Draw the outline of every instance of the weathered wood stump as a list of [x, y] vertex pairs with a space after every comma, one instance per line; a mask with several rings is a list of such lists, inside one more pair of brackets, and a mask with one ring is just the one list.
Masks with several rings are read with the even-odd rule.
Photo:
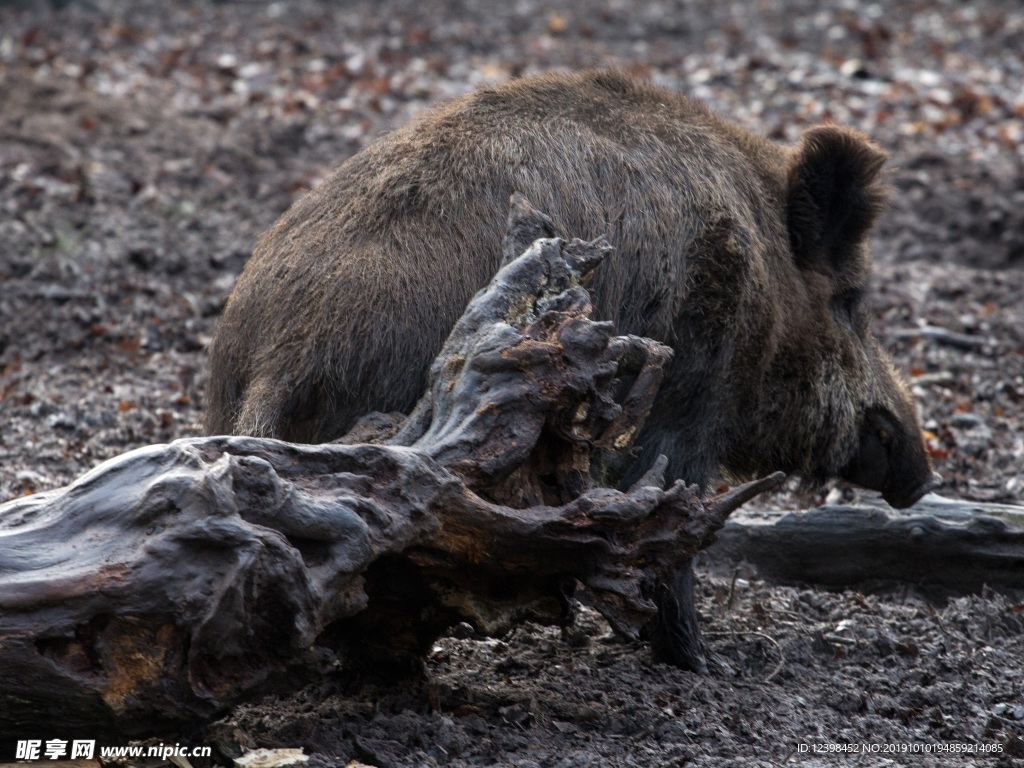
[[429, 391], [410, 416], [373, 414], [337, 443], [312, 447], [238, 436], [191, 439], [142, 448], [108, 461], [65, 488], [10, 502], [0, 508], [0, 737], [126, 735], [209, 718], [240, 698], [331, 663], [391, 672], [413, 668], [439, 632], [456, 621], [471, 621], [481, 632], [496, 633], [526, 618], [562, 623], [570, 618], [570, 597], [576, 582], [586, 585], [592, 603], [619, 632], [635, 637], [654, 612], [657, 587], [712, 539], [731, 511], [748, 498], [781, 482], [779, 474], [706, 501], [680, 481], [665, 488], [662, 460], [629, 490], [613, 489], [657, 391], [670, 350], [648, 339], [616, 336], [610, 323], [592, 322], [590, 298], [582, 283], [610, 249], [604, 242], [529, 241], [546, 231], [545, 219], [520, 199], [513, 204], [504, 268], [472, 301], [431, 369]]

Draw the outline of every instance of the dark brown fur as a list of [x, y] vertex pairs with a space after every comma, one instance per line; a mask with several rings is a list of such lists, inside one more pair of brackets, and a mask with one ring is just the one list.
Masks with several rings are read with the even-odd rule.
[[872, 333], [862, 298], [872, 270], [866, 236], [884, 200], [878, 178], [885, 156], [859, 133], [832, 125], [810, 129], [795, 149], [776, 144], [721, 119], [697, 102], [618, 73], [592, 72], [523, 79], [475, 93], [426, 115], [360, 152], [293, 207], [264, 235], [229, 300], [211, 348], [207, 431], [280, 437], [299, 442], [323, 442], [343, 434], [356, 418], [372, 410], [407, 410], [423, 390], [428, 366], [469, 299], [499, 268], [509, 196], [518, 191], [551, 217], [559, 234], [590, 239], [606, 233], [617, 250], [599, 269], [593, 286], [598, 317], [614, 320], [621, 332], [653, 337], [677, 350], [650, 424], [641, 438], [645, 462], [664, 452], [673, 475], [705, 484], [720, 468], [740, 477], [780, 469], [818, 482], [838, 474], [882, 491], [893, 504], [911, 504], [931, 481], [913, 403]]

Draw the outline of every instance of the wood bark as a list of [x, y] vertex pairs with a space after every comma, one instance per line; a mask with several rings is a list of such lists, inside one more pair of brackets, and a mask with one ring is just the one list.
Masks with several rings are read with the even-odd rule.
[[247, 437], [211, 437], [146, 447], [112, 459], [66, 487], [0, 506], [0, 736], [65, 737], [139, 733], [211, 717], [241, 698], [341, 664], [358, 671], [409, 672], [441, 631], [456, 621], [469, 621], [484, 633], [498, 633], [525, 619], [568, 622], [574, 585], [584, 583], [594, 605], [619, 631], [634, 638], [653, 615], [658, 587], [712, 540], [733, 508], [783, 479], [777, 474], [706, 501], [680, 481], [665, 488], [662, 460], [629, 490], [614, 489], [658, 388], [670, 349], [644, 338], [616, 336], [611, 324], [591, 321], [591, 303], [583, 283], [609, 249], [606, 244], [532, 238], [549, 232], [546, 220], [522, 199], [515, 199], [506, 240], [506, 263], [487, 289], [474, 298], [431, 369], [429, 390], [409, 417], [373, 413], [337, 444], [307, 446]]

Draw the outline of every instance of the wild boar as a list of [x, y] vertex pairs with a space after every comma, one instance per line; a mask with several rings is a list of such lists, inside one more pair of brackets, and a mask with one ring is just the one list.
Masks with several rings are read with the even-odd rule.
[[815, 484], [837, 476], [878, 491], [897, 508], [913, 504], [933, 483], [913, 400], [873, 333], [865, 293], [873, 270], [867, 234], [884, 203], [883, 152], [854, 130], [829, 124], [808, 129], [795, 147], [772, 142], [722, 118], [698, 102], [622, 73], [598, 71], [530, 77], [483, 89], [431, 112], [357, 153], [285, 213], [261, 239], [226, 304], [210, 350], [206, 431], [278, 437], [295, 442], [329, 442], [369, 410], [408, 410], [423, 391], [427, 369], [468, 300], [499, 268], [509, 197], [517, 191], [552, 218], [557, 234], [591, 239], [606, 234], [616, 250], [599, 269], [592, 286], [597, 318], [615, 321], [620, 332], [652, 337], [676, 350], [648, 425], [640, 437], [640, 467], [665, 453], [671, 476], [706, 485], [720, 471], [740, 478], [782, 469]]

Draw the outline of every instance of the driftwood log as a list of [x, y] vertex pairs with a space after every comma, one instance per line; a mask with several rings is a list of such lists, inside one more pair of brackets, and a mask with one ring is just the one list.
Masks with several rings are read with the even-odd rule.
[[670, 349], [647, 339], [617, 336], [609, 323], [592, 322], [584, 281], [609, 249], [606, 244], [532, 238], [547, 231], [546, 220], [521, 199], [514, 202], [503, 270], [469, 305], [431, 370], [429, 391], [410, 416], [372, 414], [338, 443], [306, 447], [268, 439], [217, 437], [146, 447], [110, 460], [67, 487], [6, 503], [0, 510], [0, 737], [34, 738], [129, 735], [209, 718], [240, 698], [326, 668], [408, 672], [443, 629], [461, 620], [494, 634], [523, 619], [568, 622], [574, 585], [585, 584], [591, 602], [619, 632], [635, 637], [654, 614], [657, 587], [711, 541], [731, 511], [748, 498], [781, 482], [779, 474], [706, 501], [680, 481], [665, 487], [661, 460], [633, 488], [613, 489], [655, 396]]
[[827, 505], [820, 508], [787, 513], [755, 513], [745, 511], [731, 518], [702, 556], [711, 568], [730, 569], [744, 562], [754, 566], [761, 577], [777, 583], [808, 583], [830, 588], [883, 589], [898, 584], [913, 585], [936, 597], [977, 592], [985, 588], [1024, 590], [1024, 507], [946, 499], [930, 493], [910, 509], [894, 510], [878, 501], [878, 506]]

